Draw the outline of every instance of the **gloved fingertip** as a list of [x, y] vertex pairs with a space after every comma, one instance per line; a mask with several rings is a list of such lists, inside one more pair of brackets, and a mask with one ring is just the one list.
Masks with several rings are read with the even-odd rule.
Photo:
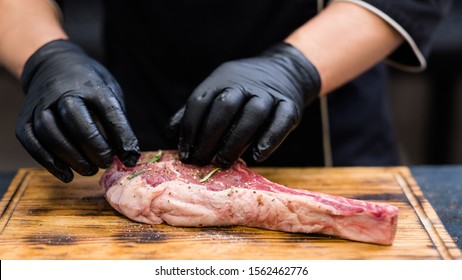
[[94, 175], [99, 171], [98, 167], [94, 166], [91, 166], [89, 169], [78, 172], [80, 174], [84, 176], [90, 176]]
[[113, 161], [108, 162], [110, 161], [106, 162], [105, 161], [104, 165], [101, 166], [101, 168], [105, 169], [109, 168], [112, 162]]
[[267, 159], [269, 155], [263, 152], [262, 151], [262, 150], [257, 147], [254, 147], [252, 151], [252, 158], [257, 162], [261, 162]]
[[188, 146], [180, 146], [179, 149], [179, 156], [180, 160], [184, 163], [191, 163], [192, 161], [190, 153], [189, 148]]
[[260, 150], [256, 149], [253, 149], [252, 156], [253, 160], [257, 161], [255, 162], [259, 162], [263, 161], [261, 159], [261, 154]]
[[131, 152], [127, 152], [125, 155], [121, 156], [120, 157], [123, 164], [128, 167], [132, 167], [135, 166], [141, 154], [139, 151], [129, 151]]
[[134, 139], [129, 145], [125, 145], [121, 152], [117, 153], [117, 155], [124, 165], [128, 167], [134, 167], [139, 159], [141, 155], [140, 148], [139, 148], [137, 139]]
[[72, 181], [74, 177], [73, 173], [71, 172], [59, 172], [54, 174], [58, 179], [65, 183], [68, 183]]
[[68, 183], [72, 181], [74, 177], [74, 175], [72, 171], [66, 163], [65, 165], [65, 163], [55, 159], [53, 162], [54, 168], [52, 169], [48, 169], [52, 174], [60, 180], [65, 183]]
[[234, 163], [229, 161], [227, 160], [226, 160], [218, 153], [215, 157], [215, 159], [218, 165], [224, 168], [227, 168], [229, 167]]

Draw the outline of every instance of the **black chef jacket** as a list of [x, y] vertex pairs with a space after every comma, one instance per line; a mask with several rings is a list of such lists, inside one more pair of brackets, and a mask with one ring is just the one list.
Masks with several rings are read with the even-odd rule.
[[[124, 90], [129, 120], [140, 142], [141, 150], [173, 149], [177, 147], [177, 138], [169, 139], [164, 131], [169, 119], [183, 104], [196, 86], [223, 62], [257, 55], [273, 44], [281, 41], [317, 13], [316, 0], [245, 0], [223, 1], [210, 0], [188, 1], [106, 1], [105, 41], [106, 64]], [[386, 66], [381, 63], [348, 84], [328, 96], [332, 153], [334, 165], [391, 165], [400, 164], [391, 120], [386, 85]], [[421, 62], [412, 48], [412, 41], [425, 55], [428, 51], [431, 32], [441, 16], [447, 1], [424, 1], [379, 0], [373, 1], [349, 1], [379, 9], [380, 15], [395, 22], [412, 38], [392, 55], [398, 63], [418, 67]], [[323, 146], [319, 100], [305, 109], [303, 120], [299, 126], [264, 164], [275, 166], [323, 166]], [[256, 164], [248, 159], [250, 165]]]

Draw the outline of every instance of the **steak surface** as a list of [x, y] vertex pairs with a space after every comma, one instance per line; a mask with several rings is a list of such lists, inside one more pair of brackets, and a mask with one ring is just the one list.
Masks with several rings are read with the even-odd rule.
[[105, 171], [100, 179], [100, 184], [104, 189], [106, 198], [112, 207], [130, 219], [143, 223], [154, 224], [166, 223], [170, 225], [193, 227], [240, 225], [287, 232], [320, 233], [357, 241], [387, 245], [391, 245], [394, 239], [399, 211], [397, 207], [387, 204], [364, 201], [297, 189], [292, 189], [270, 181], [246, 166], [245, 162], [240, 160], [229, 168], [218, 170], [215, 165], [200, 166], [184, 164], [178, 159], [176, 151], [154, 151], [144, 153], [135, 167], [127, 168], [116, 158], [113, 164]]

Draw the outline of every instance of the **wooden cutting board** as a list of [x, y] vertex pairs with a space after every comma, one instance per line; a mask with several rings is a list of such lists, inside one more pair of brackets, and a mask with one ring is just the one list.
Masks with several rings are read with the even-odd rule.
[[146, 225], [131, 221], [114, 211], [106, 201], [98, 184], [99, 176], [89, 177], [77, 176], [71, 184], [63, 184], [42, 169], [21, 169], [15, 177], [0, 204], [0, 259], [230, 259], [461, 259], [461, 252], [446, 231], [431, 205], [427, 201], [407, 168], [403, 167], [381, 168], [359, 168], [260, 168], [255, 170], [271, 180], [295, 188], [305, 188], [310, 190], [359, 199], [390, 203], [400, 208], [397, 235], [393, 246], [383, 246], [350, 241], [317, 234], [294, 234], [243, 227], [207, 228], [188, 228], [163, 225]]

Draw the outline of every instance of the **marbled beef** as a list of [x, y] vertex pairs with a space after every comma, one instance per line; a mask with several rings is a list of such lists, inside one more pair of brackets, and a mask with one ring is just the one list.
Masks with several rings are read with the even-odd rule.
[[351, 240], [388, 245], [392, 244], [396, 231], [398, 210], [395, 206], [351, 199], [303, 190], [289, 188], [270, 181], [247, 167], [242, 159], [229, 168], [218, 170], [213, 165], [199, 166], [184, 164], [179, 161], [175, 151], [163, 151], [159, 159], [160, 152], [149, 152], [143, 154], [137, 166], [133, 168], [127, 168], [117, 158], [101, 177], [100, 184], [104, 188], [106, 199], [118, 211], [132, 220], [150, 224], [166, 223], [175, 226], [201, 227], [206, 226], [223, 226], [238, 225], [290, 232], [319, 233], [336, 236]]

